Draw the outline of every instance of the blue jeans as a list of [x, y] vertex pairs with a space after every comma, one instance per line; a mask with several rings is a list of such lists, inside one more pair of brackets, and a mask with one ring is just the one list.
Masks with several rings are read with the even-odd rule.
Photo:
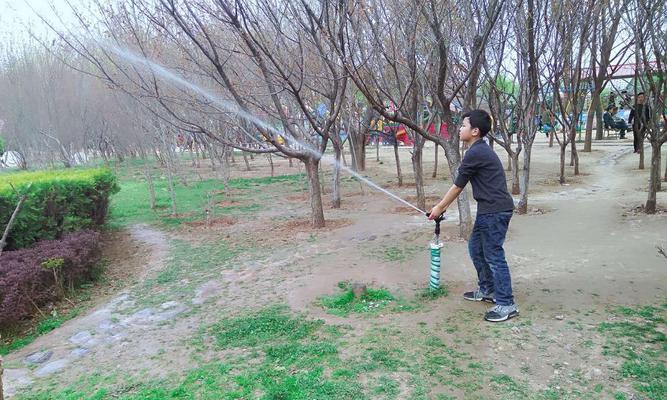
[[510, 220], [513, 215], [512, 211], [501, 212], [477, 215], [472, 234], [468, 246], [470, 255], [478, 274], [479, 288], [484, 294], [494, 293], [497, 305], [509, 305], [514, 304], [510, 274], [503, 247]]

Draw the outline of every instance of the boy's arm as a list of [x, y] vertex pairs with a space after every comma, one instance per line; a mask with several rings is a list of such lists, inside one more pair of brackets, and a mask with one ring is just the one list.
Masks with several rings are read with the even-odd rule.
[[433, 207], [428, 218], [432, 220], [443, 214], [449, 206], [459, 195], [464, 189], [454, 184], [450, 188], [441, 201], [437, 205]]

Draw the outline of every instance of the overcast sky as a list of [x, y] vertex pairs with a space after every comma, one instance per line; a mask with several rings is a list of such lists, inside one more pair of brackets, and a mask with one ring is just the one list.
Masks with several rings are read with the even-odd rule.
[[[50, 37], [54, 36], [35, 13], [35, 10], [57, 26], [61, 26], [51, 5], [55, 7], [57, 13], [68, 23], [72, 21], [72, 16], [66, 1], [64, 0], [0, 0], [0, 40], [18, 40], [29, 37], [28, 32], [29, 28], [36, 34], [41, 37]], [[70, 0], [72, 4], [79, 5], [84, 4], [85, 0]]]

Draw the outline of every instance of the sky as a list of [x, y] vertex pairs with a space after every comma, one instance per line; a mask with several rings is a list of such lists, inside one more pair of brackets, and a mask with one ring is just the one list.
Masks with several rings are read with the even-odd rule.
[[[70, 23], [74, 20], [66, 0], [0, 0], [0, 40], [4, 41], [9, 40], [15, 40], [19, 41], [30, 38], [29, 29], [38, 36], [44, 38], [50, 38], [55, 36], [39, 18], [35, 13], [36, 12], [42, 15], [58, 27], [62, 26], [55, 15], [60, 15], [65, 23]], [[85, 0], [70, 0], [70, 2], [76, 6], [84, 4]], [[52, 6], [56, 9], [55, 13]]]

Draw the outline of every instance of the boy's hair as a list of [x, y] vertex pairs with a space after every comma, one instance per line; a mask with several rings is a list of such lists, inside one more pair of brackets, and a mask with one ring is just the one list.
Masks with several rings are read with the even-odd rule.
[[642, 92], [637, 93], [636, 95], [637, 97], [641, 95], [644, 95], [645, 97], [645, 92], [642, 91]]
[[480, 136], [483, 137], [490, 131], [493, 123], [492, 118], [489, 113], [484, 110], [480, 109], [476, 109], [465, 113], [462, 115], [461, 120], [468, 118], [471, 128], [478, 128], [480, 132]]

